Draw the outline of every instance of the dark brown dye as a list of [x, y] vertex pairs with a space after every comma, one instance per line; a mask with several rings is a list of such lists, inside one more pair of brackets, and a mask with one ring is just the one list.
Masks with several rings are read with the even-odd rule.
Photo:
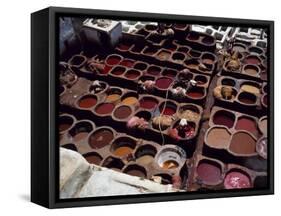
[[267, 99], [267, 95], [264, 95], [263, 99], [263, 103], [267, 106], [268, 100]]
[[94, 106], [95, 104], [96, 106], [97, 101], [96, 97], [92, 96], [88, 95], [90, 96], [85, 96], [79, 100], [78, 106], [81, 108], [90, 108]]
[[140, 72], [135, 70], [130, 70], [126, 72], [125, 77], [129, 79], [135, 79], [140, 76]]
[[241, 154], [252, 154], [256, 152], [256, 141], [247, 133], [243, 132], [239, 132], [235, 134], [234, 134], [231, 141], [229, 149], [234, 153]]
[[73, 119], [71, 117], [65, 116], [61, 116], [59, 119], [59, 130], [60, 132], [64, 131], [68, 129], [72, 126], [73, 122]]
[[132, 109], [131, 111], [130, 107], [126, 106], [121, 106], [117, 108], [114, 112], [114, 116], [119, 119], [124, 119], [128, 117], [132, 113]]
[[88, 162], [88, 163], [92, 164], [99, 165], [102, 160], [102, 157], [97, 154], [90, 154], [88, 155], [83, 156], [85, 157], [85, 158]]
[[257, 127], [256, 123], [253, 119], [246, 117], [242, 117], [238, 119], [237, 123], [235, 128], [238, 130], [244, 130], [254, 133], [258, 132], [257, 131]]
[[177, 71], [166, 69], [168, 70], [165, 70], [162, 74], [165, 76], [173, 78], [176, 76], [177, 72]]
[[104, 115], [102, 114], [108, 114], [112, 112], [115, 106], [113, 105], [115, 104], [109, 103], [103, 103], [99, 105], [98, 105], [95, 110], [96, 112], [96, 113]]
[[198, 75], [195, 77], [195, 81], [197, 81], [197, 84], [202, 85], [206, 83], [207, 83], [207, 78], [204, 76]]
[[232, 113], [225, 111], [218, 111], [214, 114], [213, 119], [214, 124], [219, 125], [223, 125], [229, 128], [232, 128], [234, 124], [235, 118], [235, 117]]
[[256, 96], [252, 94], [245, 92], [243, 92], [239, 94], [238, 99], [240, 101], [243, 103], [251, 105], [251, 104], [255, 104], [256, 102]]
[[214, 43], [214, 38], [213, 38], [209, 36], [205, 36], [202, 40], [202, 42], [205, 44], [209, 44], [207, 45], [212, 44]]
[[190, 32], [187, 37], [188, 39], [193, 41], [194, 40], [198, 40], [199, 39], [199, 35], [198, 34], [194, 32]]
[[123, 74], [124, 73], [126, 69], [122, 67], [116, 67], [110, 72], [113, 74], [118, 76]]
[[141, 99], [140, 102], [140, 107], [146, 109], [152, 109], [156, 107], [158, 103], [159, 102], [155, 99], [150, 97], [145, 97]]
[[71, 126], [72, 125], [67, 123], [63, 123], [59, 125], [59, 131], [64, 131], [70, 128]]
[[108, 129], [101, 129], [99, 130], [94, 132], [89, 138], [89, 145], [94, 149], [99, 149], [109, 144], [113, 139], [113, 132]]
[[151, 66], [153, 67], [149, 67], [147, 71], [148, 73], [154, 75], [158, 75], [160, 73], [161, 69], [159, 67]]
[[132, 169], [125, 172], [128, 174], [134, 176], [145, 178], [146, 177], [145, 173], [138, 169]]
[[221, 179], [221, 170], [219, 167], [219, 165], [215, 165], [211, 163], [206, 162], [201, 162], [197, 168], [197, 173], [200, 180], [204, 183], [210, 185], [214, 185], [218, 184]]
[[161, 89], [168, 89], [173, 81], [171, 78], [162, 77], [162, 78], [157, 79], [156, 82], [156, 86]]

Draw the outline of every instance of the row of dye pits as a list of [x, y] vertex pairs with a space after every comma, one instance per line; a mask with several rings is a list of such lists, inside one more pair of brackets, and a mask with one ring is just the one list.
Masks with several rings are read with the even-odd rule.
[[[179, 174], [179, 168], [183, 166], [185, 159], [185, 153], [178, 147], [170, 145], [166, 145], [162, 149], [158, 144], [150, 142], [142, 142], [145, 144], [137, 145], [136, 140], [129, 136], [124, 135], [118, 136], [112, 128], [106, 127], [95, 128], [94, 124], [87, 120], [81, 120], [74, 123], [65, 124], [60, 125], [60, 133], [64, 136], [62, 146], [82, 153], [86, 160], [90, 163], [103, 166], [117, 171], [121, 171], [130, 175], [146, 178], [159, 175], [162, 179], [161, 183], [166, 184], [172, 183], [172, 176]], [[253, 186], [253, 180], [247, 169], [237, 168], [237, 167], [224, 171], [222, 164], [211, 159], [207, 160], [205, 159], [199, 161], [196, 167], [196, 177], [199, 182], [205, 185], [210, 186], [218, 185], [224, 182], [225, 189], [240, 188], [247, 188]], [[150, 166], [153, 162], [156, 167]], [[83, 140], [88, 140], [88, 145]], [[104, 151], [106, 147], [110, 151]], [[69, 115], [62, 115], [65, 117], [69, 117]], [[232, 180], [238, 178], [239, 176], [239, 180]]]
[[209, 52], [203, 52], [196, 50], [190, 48], [190, 47], [186, 46], [182, 46], [174, 44], [170, 44], [165, 47], [159, 49], [158, 47], [148, 46], [144, 46], [140, 48], [141, 47], [133, 45], [128, 49], [122, 49], [118, 48], [119, 51], [123, 52], [127, 52], [138, 53], [145, 56], [145, 55], [152, 56], [156, 59], [158, 60], [165, 61], [169, 61], [178, 64], [183, 64], [187, 67], [194, 67], [199, 65], [200, 63], [205, 65], [206, 67], [209, 71], [213, 70], [217, 61], [217, 59], [215, 55]]
[[[140, 99], [138, 94], [132, 91], [124, 93], [120, 89], [116, 87], [112, 87], [103, 98], [103, 102], [97, 103], [98, 97], [95, 95], [85, 95], [77, 99], [77, 109], [88, 109], [92, 110], [96, 115], [103, 116], [112, 116], [113, 119], [119, 121], [127, 122], [131, 117], [136, 116], [143, 119], [149, 123], [153, 120], [153, 118], [161, 115], [166, 116], [165, 119], [171, 119], [170, 123], [172, 128], [175, 128], [179, 125], [180, 119], [185, 118], [188, 122], [191, 129], [194, 133], [192, 133], [192, 137], [197, 136], [196, 135], [199, 125], [199, 121], [201, 116], [202, 110], [198, 105], [192, 104], [179, 104], [170, 100], [164, 100], [158, 97], [142, 95]], [[161, 120], [160, 125], [153, 123], [148, 125], [153, 129], [159, 131], [161, 126], [161, 131], [165, 133], [169, 126], [166, 124], [162, 124]], [[184, 139], [187, 138], [191, 139], [191, 137], [180, 137]]]
[[[148, 80], [155, 81], [155, 87], [161, 90], [167, 90], [171, 85], [175, 79], [181, 80], [183, 78], [183, 74], [178, 73], [178, 71], [170, 68], [164, 68], [159, 66], [153, 65], [148, 65], [147, 63], [130, 59], [125, 59], [118, 55], [109, 55], [106, 60], [108, 66], [106, 68], [103, 72], [108, 73], [114, 77], [122, 78], [125, 80], [139, 80], [143, 82]], [[187, 94], [187, 96], [193, 99], [200, 99], [204, 97], [206, 93], [205, 89], [208, 85], [209, 81], [209, 77], [207, 76], [197, 74], [197, 75], [194, 74], [190, 72], [184, 75], [186, 79], [194, 79], [197, 83], [197, 87], [190, 90]]]
[[76, 121], [75, 118], [67, 114], [63, 114], [62, 117], [65, 118], [63, 122], [65, 122], [59, 126], [61, 137], [61, 146], [72, 150], [80, 152], [89, 163], [109, 168], [117, 171], [121, 171], [128, 174], [145, 178], [153, 176], [159, 176], [163, 178], [163, 183], [171, 183], [172, 177], [174, 174], [178, 175], [181, 168], [184, 166], [186, 158], [185, 153], [182, 149], [174, 145], [166, 145], [162, 147], [159, 144], [149, 141], [142, 140], [141, 143], [136, 139], [125, 134], [116, 133], [112, 128], [105, 126], [96, 129], [94, 124], [88, 120], [82, 120]]
[[[157, 68], [150, 68], [148, 64], [142, 61], [137, 61], [132, 59], [124, 58], [121, 55], [117, 54], [111, 54], [110, 56], [109, 54], [105, 60], [105, 64], [106, 66], [102, 73], [107, 74], [112, 67], [118, 65], [124, 66], [142, 71], [143, 71], [147, 70], [149, 74], [155, 75], [159, 75], [161, 71], [161, 69]], [[216, 57], [211, 53], [205, 52], [207, 53], [202, 52], [204, 53], [200, 53], [200, 61], [198, 58], [194, 59], [196, 58], [189, 59], [184, 62], [187, 68], [196, 69], [201, 62], [208, 66], [212, 68], [211, 66], [215, 64], [217, 61]], [[161, 51], [159, 54], [163, 55], [163, 51], [159, 50]], [[180, 55], [177, 53], [176, 53], [176, 54]]]
[[252, 156], [258, 154], [266, 159], [267, 155], [267, 146], [265, 146], [261, 149], [259, 145], [266, 144], [257, 139], [261, 136], [267, 138], [267, 117], [265, 116], [258, 120], [254, 117], [224, 109], [216, 107], [214, 107], [211, 116], [210, 123], [210, 127], [206, 133], [205, 139], [205, 143], [209, 146], [213, 148], [220, 149], [225, 149], [233, 155], [238, 156]]
[[[245, 105], [259, 105], [260, 103], [265, 107], [267, 107], [267, 84], [261, 85], [261, 84], [257, 82], [244, 80], [242, 79], [238, 81], [230, 77], [227, 77], [223, 76], [218, 79], [218, 86], [214, 89], [214, 93], [216, 98], [225, 100], [232, 101], [236, 100], [239, 103]], [[221, 93], [224, 86], [230, 87], [232, 89], [231, 94], [232, 95], [227, 98], [223, 97], [222, 93]], [[216, 91], [220, 91], [217, 95]]]

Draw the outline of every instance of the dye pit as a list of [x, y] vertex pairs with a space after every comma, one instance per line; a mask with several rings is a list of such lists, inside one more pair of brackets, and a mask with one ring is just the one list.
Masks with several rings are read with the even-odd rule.
[[[164, 23], [142, 22], [116, 21], [95, 20], [90, 22], [101, 24], [99, 28], [89, 25], [84, 33], [84, 37], [78, 37], [86, 28], [83, 24], [79, 26], [81, 31], [74, 30], [72, 26], [78, 21], [74, 18], [66, 18], [61, 21], [61, 34], [66, 33], [66, 29], [73, 29], [71, 37], [61, 38], [69, 43], [61, 44], [60, 52], [59, 89], [59, 124], [60, 146], [80, 153], [90, 163], [141, 178], [149, 179], [164, 184], [170, 184], [181, 191], [190, 191], [253, 188], [263, 188], [267, 187], [267, 86], [267, 35], [265, 30], [249, 28], [243, 29], [225, 26], [209, 26], [189, 25], [182, 23]], [[63, 23], [70, 19], [70, 24]]]

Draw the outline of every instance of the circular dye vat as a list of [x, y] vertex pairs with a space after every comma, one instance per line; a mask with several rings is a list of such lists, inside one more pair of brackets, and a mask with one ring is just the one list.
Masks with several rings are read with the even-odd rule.
[[166, 145], [166, 146], [161, 149], [156, 157], [156, 160], [159, 166], [164, 169], [167, 170], [171, 169], [175, 169], [181, 166], [184, 162], [186, 158], [186, 155], [183, 149], [179, 147], [171, 145]]
[[88, 136], [89, 132], [93, 130], [93, 126], [89, 122], [85, 121], [80, 121], [82, 122], [79, 122], [73, 126], [69, 133], [73, 139], [74, 142], [78, 142], [84, 139]]
[[118, 48], [121, 50], [126, 51], [130, 49], [131, 45], [122, 43], [120, 43], [119, 45], [118, 43]]
[[132, 60], [126, 59], [122, 61], [121, 60], [120, 65], [125, 66], [130, 68], [133, 67], [134, 63], [134, 61]]
[[132, 113], [132, 111], [130, 107], [126, 106], [121, 106], [117, 108], [116, 108], [114, 112], [114, 117], [116, 117], [118, 119], [125, 119], [129, 117]]
[[233, 153], [240, 154], [252, 154], [256, 153], [256, 142], [254, 138], [249, 134], [245, 132], [236, 132], [232, 137], [229, 148]]
[[157, 106], [158, 102], [158, 100], [154, 98], [150, 97], [143, 97], [140, 101], [140, 107], [144, 109], [153, 109]]
[[158, 88], [163, 89], [168, 89], [173, 81], [171, 78], [166, 77], [162, 77], [162, 78], [157, 79], [155, 84]]
[[126, 156], [132, 153], [133, 152], [136, 145], [135, 140], [132, 139], [128, 137], [118, 137], [113, 143], [111, 147], [111, 151], [115, 156], [122, 157]]
[[118, 101], [120, 99], [120, 95], [118, 94], [109, 94], [106, 98], [106, 102], [111, 103]]
[[64, 116], [60, 116], [59, 119], [59, 131], [62, 132], [68, 130], [72, 125], [74, 121], [74, 119], [73, 118], [69, 116], [63, 115]]
[[134, 66], [135, 69], [141, 70], [145, 70], [148, 66], [146, 64], [142, 63], [136, 63]]
[[198, 99], [203, 97], [204, 95], [204, 90], [200, 88], [193, 88], [187, 92], [187, 96], [192, 98], [194, 99]]
[[121, 56], [117, 55], [111, 55], [107, 57], [106, 62], [108, 65], [113, 66], [113, 65], [120, 64], [118, 63], [122, 60]]
[[246, 65], [244, 68], [244, 72], [250, 75], [255, 76], [258, 74], [259, 70], [255, 65]]
[[102, 158], [98, 153], [92, 152], [94, 153], [89, 153], [85, 155], [84, 154], [84, 158], [89, 162], [87, 163], [98, 165], [101, 163], [102, 159]]
[[256, 99], [257, 99], [255, 95], [247, 92], [241, 92], [238, 97], [238, 100], [243, 103], [250, 105], [252, 105], [256, 103]]
[[160, 51], [157, 55], [160, 60], [168, 60], [170, 57], [171, 53], [166, 51]]
[[141, 177], [141, 178], [145, 178], [146, 176], [146, 172], [144, 168], [140, 166], [136, 165], [131, 165], [127, 167], [124, 171], [124, 173], [134, 176]]
[[95, 109], [95, 111], [98, 115], [99, 114], [103, 115], [108, 114], [112, 112], [115, 106], [113, 103], [101, 103], [103, 104], [99, 104]]
[[235, 118], [234, 114], [229, 112], [220, 110], [221, 111], [218, 111], [214, 114], [213, 119], [213, 123], [217, 125], [223, 125], [229, 128], [232, 128], [234, 124]]
[[224, 187], [227, 189], [235, 189], [250, 188], [251, 186], [251, 181], [249, 176], [245, 173], [237, 170], [238, 171], [230, 171], [226, 176], [224, 180]]
[[101, 128], [91, 134], [88, 140], [89, 145], [94, 149], [99, 149], [109, 144], [113, 140], [114, 136], [112, 131], [108, 129], [104, 128]]
[[168, 77], [174, 78], [177, 74], [177, 71], [171, 70], [169, 69], [165, 69], [167, 70], [163, 71], [162, 75]]
[[189, 32], [188, 37], [187, 35], [187, 39], [194, 41], [194, 40], [198, 40], [199, 38], [199, 34], [194, 32]]
[[83, 96], [78, 102], [78, 106], [81, 108], [90, 108], [96, 105], [97, 101], [97, 98], [95, 96], [91, 95], [85, 95], [87, 96]]
[[257, 142], [256, 146], [256, 150], [261, 157], [265, 159], [267, 159], [267, 138], [265, 137], [260, 138]]
[[152, 75], [157, 75], [161, 72], [161, 68], [154, 66], [152, 66], [148, 68], [147, 73], [151, 74]]
[[138, 71], [134, 70], [130, 70], [125, 73], [125, 77], [128, 79], [135, 79], [141, 75], [142, 74]]
[[206, 160], [202, 160], [204, 161], [200, 162], [197, 168], [197, 173], [198, 177], [204, 184], [211, 185], [216, 185], [220, 182], [222, 173], [221, 174], [221, 169], [219, 164], [215, 162]]
[[247, 64], [251, 64], [256, 65], [261, 63], [260, 59], [256, 56], [248, 56], [247, 58], [246, 56], [245, 63]]
[[205, 64], [212, 65], [214, 63], [215, 57], [213, 55], [209, 54], [206, 54], [202, 56], [202, 63]]
[[195, 82], [196, 81], [198, 85], [202, 85], [206, 83], [207, 83], [207, 78], [206, 77], [201, 75], [197, 75], [195, 78]]
[[138, 100], [139, 99], [133, 96], [128, 96], [130, 97], [127, 97], [122, 100], [122, 104], [127, 105], [132, 105], [133, 106], [139, 103]]
[[206, 138], [206, 141], [208, 145], [216, 148], [226, 148], [229, 144], [231, 136], [227, 129], [223, 128], [219, 128], [215, 127], [210, 130], [209, 131]]
[[240, 118], [239, 118], [236, 124], [236, 125], [235, 129], [238, 130], [245, 130], [255, 134], [257, 131], [257, 125], [255, 121], [251, 118], [246, 117], [242, 117]]
[[213, 44], [214, 42], [214, 38], [209, 36], [205, 36], [202, 40], [203, 43], [209, 45], [209, 44]]
[[126, 70], [124, 67], [120, 67], [118, 66], [114, 68], [111, 72], [111, 74], [118, 76], [122, 75]]

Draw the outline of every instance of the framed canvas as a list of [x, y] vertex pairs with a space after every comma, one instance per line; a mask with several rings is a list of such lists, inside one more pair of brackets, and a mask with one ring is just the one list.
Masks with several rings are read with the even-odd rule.
[[31, 72], [32, 94], [31, 193], [32, 202], [51, 208], [180, 200], [210, 198], [274, 194], [273, 93], [274, 21], [221, 18], [83, 9], [51, 7], [31, 14]]

